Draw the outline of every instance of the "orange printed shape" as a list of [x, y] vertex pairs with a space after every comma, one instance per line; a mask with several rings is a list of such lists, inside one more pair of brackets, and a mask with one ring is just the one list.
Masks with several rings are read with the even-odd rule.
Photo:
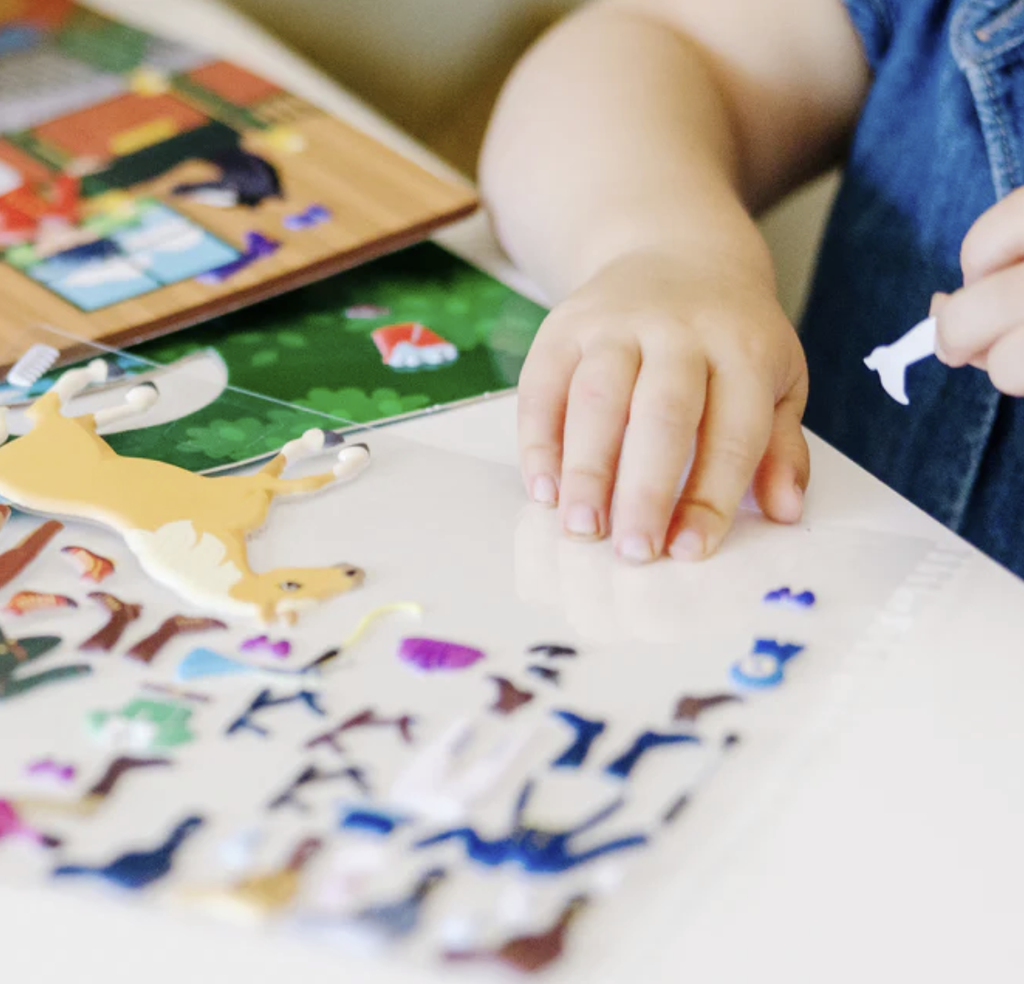
[[172, 95], [144, 96], [134, 93], [129, 93], [36, 127], [35, 135], [42, 141], [53, 145], [76, 157], [91, 157], [106, 161], [116, 154], [114, 147], [119, 137], [159, 120], [170, 120], [180, 133], [193, 130], [208, 123], [207, 116]]
[[226, 61], [217, 61], [196, 69], [189, 73], [189, 78], [194, 82], [210, 92], [238, 106], [249, 107], [282, 92], [279, 86], [238, 66]]
[[22, 591], [14, 595], [3, 609], [5, 613], [17, 616], [38, 612], [62, 609], [73, 609], [78, 607], [77, 603], [69, 597], [55, 594], [30, 591]]
[[80, 570], [82, 580], [90, 581], [96, 584], [100, 584], [115, 572], [116, 567], [113, 561], [91, 551], [86, 548], [72, 545], [62, 548], [61, 553], [70, 557]]

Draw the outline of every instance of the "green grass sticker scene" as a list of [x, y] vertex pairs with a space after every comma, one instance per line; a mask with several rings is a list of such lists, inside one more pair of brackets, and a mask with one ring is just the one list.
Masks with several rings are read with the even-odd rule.
[[[369, 424], [430, 410], [514, 388], [531, 341], [545, 314], [544, 309], [434, 244], [427, 242], [253, 307], [129, 350], [121, 363], [135, 373], [140, 360], [163, 367], [213, 349], [227, 366], [230, 387], [207, 406], [168, 424], [111, 435], [109, 442], [120, 455], [157, 458], [198, 472], [222, 467], [271, 453], [312, 426], [340, 429], [346, 424]], [[187, 377], [174, 385], [188, 386]]]

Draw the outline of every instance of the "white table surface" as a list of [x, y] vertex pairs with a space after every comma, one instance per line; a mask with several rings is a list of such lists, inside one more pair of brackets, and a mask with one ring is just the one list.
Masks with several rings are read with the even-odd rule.
[[[685, 912], [667, 905], [647, 913], [649, 931], [623, 943], [622, 957], [602, 980], [622, 980], [628, 973], [646, 982], [817, 981], [1020, 981], [1023, 961], [1024, 855], [1019, 825], [1024, 818], [1024, 663], [1019, 646], [1024, 627], [1024, 594], [1018, 580], [971, 549], [821, 442], [812, 438], [813, 478], [804, 523], [925, 537], [969, 556], [949, 583], [922, 607], [884, 652], [871, 656], [878, 664], [862, 679], [838, 727], [829, 730], [768, 822], [737, 844], [725, 873], [704, 885], [699, 903]], [[173, 931], [141, 912], [86, 907], [53, 894], [0, 892], [0, 974], [19, 981], [93, 980], [138, 982], [228, 979], [263, 984], [286, 980], [385, 980], [363, 966], [357, 976], [315, 951], [283, 941], [253, 940], [201, 924]], [[103, 0], [97, 7], [215, 49], [276, 79], [443, 173], [443, 166], [332, 83], [237, 15], [205, 0], [154, 4], [146, 0]], [[402, 425], [402, 434], [417, 441], [507, 464], [515, 464], [515, 398], [506, 397]], [[479, 216], [438, 238], [523, 290], [530, 289], [506, 266]]]

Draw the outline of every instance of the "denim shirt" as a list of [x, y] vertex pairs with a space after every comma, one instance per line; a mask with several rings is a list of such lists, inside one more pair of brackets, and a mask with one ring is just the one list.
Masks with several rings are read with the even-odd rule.
[[955, 290], [963, 284], [958, 255], [966, 232], [981, 214], [1024, 181], [1024, 0], [845, 0], [875, 76], [852, 146], [845, 175], [826, 234], [802, 330], [810, 368], [811, 391], [805, 424], [903, 495], [1020, 575], [1024, 575], [1024, 401], [999, 395], [983, 372], [970, 368], [951, 370], [929, 358], [908, 371], [909, 408], [893, 402], [861, 360], [877, 345], [891, 342], [927, 315], [932, 292]]

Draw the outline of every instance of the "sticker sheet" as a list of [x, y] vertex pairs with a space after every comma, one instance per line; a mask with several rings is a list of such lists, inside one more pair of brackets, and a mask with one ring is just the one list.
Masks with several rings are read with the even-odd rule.
[[[103, 450], [102, 429], [160, 404], [146, 383], [84, 419], [74, 417], [74, 403], [105, 383], [107, 360], [95, 359], [63, 375], [29, 414], [34, 427], [0, 447], [0, 492], [27, 511], [0, 510], [0, 884], [65, 893], [92, 906], [146, 905], [170, 913], [202, 914], [250, 929], [271, 928], [359, 960], [393, 961], [475, 981], [493, 972], [587, 974], [617, 956], [641, 929], [643, 907], [692, 876], [694, 857], [716, 858], [716, 837], [778, 802], [767, 791], [819, 737], [846, 682], [860, 670], [863, 639], [905, 617], [907, 585], [935, 582], [957, 563], [926, 541], [829, 529], [787, 530], [745, 513], [722, 555], [700, 565], [622, 566], [607, 546], [564, 542], [551, 512], [524, 504], [515, 470], [421, 447], [384, 430], [331, 441], [315, 424], [257, 470], [207, 477]], [[717, 802], [714, 824], [703, 812], [705, 800]]]
[[429, 231], [475, 208], [473, 191], [438, 178], [260, 76], [214, 56], [146, 33], [65, 0], [11, 0], [0, 7], [0, 291], [5, 299], [0, 336], [0, 366], [9, 366], [21, 353], [7, 348], [9, 330], [37, 323], [58, 323], [84, 338], [124, 344], [186, 325], [283, 291], [424, 238]]

